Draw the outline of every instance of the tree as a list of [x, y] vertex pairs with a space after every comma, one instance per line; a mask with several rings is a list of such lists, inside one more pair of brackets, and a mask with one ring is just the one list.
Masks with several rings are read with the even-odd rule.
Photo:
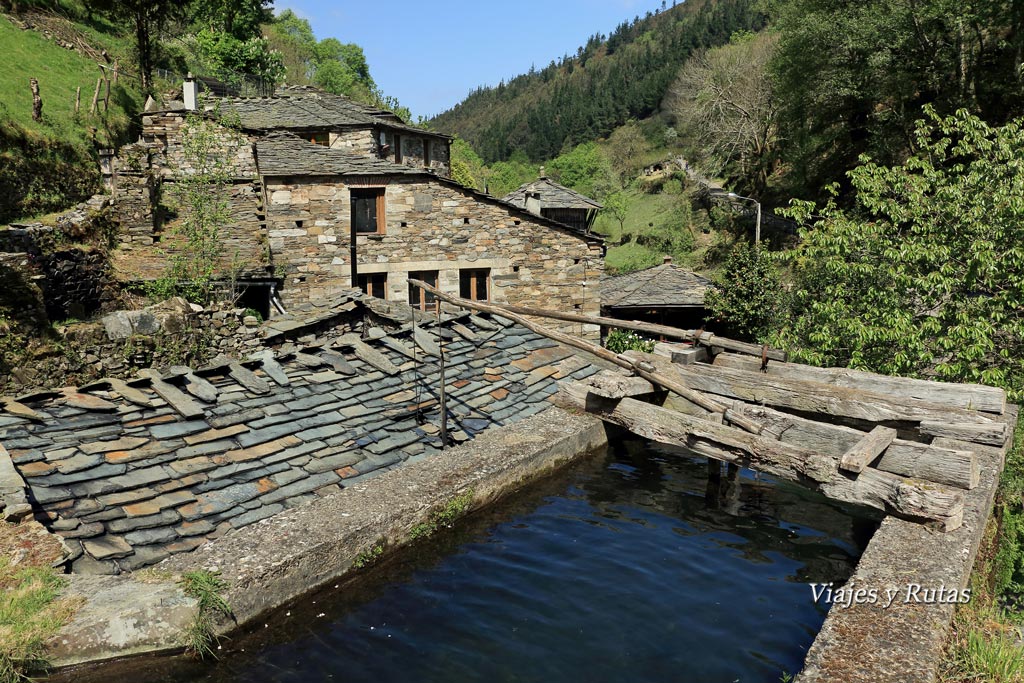
[[725, 261], [722, 277], [716, 288], [708, 291], [705, 297], [705, 303], [710, 319], [716, 322], [720, 331], [736, 338], [761, 343], [777, 326], [782, 290], [778, 273], [768, 252], [740, 241], [733, 249]]
[[184, 16], [185, 3], [174, 0], [125, 0], [113, 3], [110, 10], [114, 17], [130, 23], [134, 34], [134, 50], [139, 71], [142, 91], [152, 91], [152, 74], [159, 55], [159, 39], [168, 23], [172, 20]]
[[612, 132], [608, 139], [608, 154], [613, 168], [623, 182], [633, 178], [639, 171], [643, 163], [643, 156], [647, 153], [649, 146], [645, 137], [636, 121], [631, 121]]
[[245, 41], [260, 35], [261, 25], [272, 21], [273, 17], [271, 10], [272, 0], [190, 0], [189, 5], [194, 23], [200, 28], [204, 28], [216, 33], [226, 33], [241, 41]]
[[616, 184], [609, 162], [597, 144], [592, 141], [580, 145], [550, 161], [546, 166], [547, 173], [558, 182], [587, 196], [598, 199], [605, 196]]
[[627, 217], [629, 205], [628, 199], [624, 193], [620, 191], [611, 194], [604, 198], [602, 211], [612, 217], [619, 223], [620, 231], [620, 237], [624, 230], [624, 223]]
[[925, 104], [931, 104], [945, 116], [964, 107], [996, 125], [1022, 114], [1021, 100], [1024, 95], [1024, 72], [1019, 68], [1024, 47], [1024, 3], [1001, 0], [866, 0], [854, 3], [837, 0], [777, 0], [772, 3], [773, 24], [781, 36], [773, 65], [782, 126], [787, 131], [786, 156], [793, 167], [793, 191], [811, 193], [836, 180], [846, 184], [845, 174], [864, 153], [883, 164], [900, 163], [911, 151], [916, 123]]
[[903, 164], [887, 167], [868, 160], [849, 174], [856, 204], [850, 213], [838, 207], [834, 197], [820, 209], [807, 202], [796, 202], [790, 214], [799, 221], [815, 220], [811, 226], [801, 231], [802, 245], [786, 258], [796, 276], [791, 313], [772, 341], [792, 351], [797, 359], [818, 364], [856, 367], [883, 373], [930, 377], [948, 381], [976, 381], [1007, 388], [1014, 399], [1024, 391], [1024, 245], [1019, 236], [1024, 217], [1024, 121], [1019, 119], [997, 128], [964, 111], [942, 118], [929, 107], [913, 138], [917, 152]]
[[738, 34], [729, 44], [694, 56], [683, 67], [669, 93], [669, 107], [703, 155], [702, 161], [711, 176], [727, 175], [737, 182], [741, 191], [762, 196], [777, 158], [778, 129], [776, 100], [768, 68], [777, 40], [776, 34], [765, 31], [758, 34]]
[[451, 143], [451, 169], [452, 179], [461, 184], [478, 190], [482, 189], [480, 182], [487, 172], [482, 160], [464, 139], [456, 137]]

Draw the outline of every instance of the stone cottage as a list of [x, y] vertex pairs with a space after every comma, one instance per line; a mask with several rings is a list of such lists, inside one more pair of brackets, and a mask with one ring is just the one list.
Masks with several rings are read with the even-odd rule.
[[704, 327], [706, 318], [705, 295], [715, 285], [711, 280], [689, 269], [673, 264], [671, 256], [665, 256], [662, 264], [638, 271], [621, 275], [605, 277], [601, 284], [601, 315], [624, 320], [637, 320], [690, 329]]
[[541, 168], [542, 174], [538, 180], [524, 184], [504, 197], [503, 200], [526, 210], [536, 215], [552, 219], [573, 227], [584, 232], [589, 232], [598, 213], [604, 207], [596, 201], [571, 189], [554, 182], [544, 175]]
[[[597, 315], [600, 307], [597, 284], [603, 271], [604, 241], [582, 228], [467, 188], [449, 178], [450, 137], [406, 125], [393, 114], [309, 88], [289, 88], [270, 98], [216, 98], [200, 103], [186, 81], [185, 101], [149, 107], [143, 116], [143, 140], [123, 150], [112, 165], [112, 179], [122, 224], [121, 245], [113, 261], [123, 281], [158, 278], [170, 247], [165, 236], [174, 230], [157, 209], [159, 199], [184, 174], [193, 172], [183, 142], [183, 126], [194, 111], [219, 124], [215, 150], [229, 170], [230, 218], [219, 234], [227, 252], [221, 270], [232, 272], [249, 288], [242, 303], [268, 314], [297, 307], [354, 287], [375, 296], [431, 309], [435, 302], [408, 285], [413, 276], [450, 293], [476, 299], [546, 307]], [[595, 338], [597, 327], [564, 324]]]

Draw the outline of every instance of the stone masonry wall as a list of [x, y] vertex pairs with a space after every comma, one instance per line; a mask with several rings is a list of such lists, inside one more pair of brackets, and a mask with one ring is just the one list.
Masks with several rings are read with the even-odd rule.
[[[429, 164], [424, 163], [424, 139], [403, 133], [399, 134], [402, 156], [402, 164], [410, 167], [419, 168], [427, 167], [446, 177], [450, 177], [450, 161], [448, 144], [434, 139], [430, 139], [429, 152]], [[380, 157], [393, 162], [395, 162], [395, 133], [387, 132], [384, 137], [389, 146], [386, 153]]]
[[329, 136], [330, 148], [337, 149], [361, 156], [379, 156], [379, 146], [372, 130], [366, 129], [339, 132], [331, 132]]
[[[491, 300], [599, 315], [598, 284], [604, 266], [600, 246], [564, 230], [542, 223], [498, 203], [483, 201], [467, 192], [435, 180], [394, 178], [387, 184], [385, 193], [386, 233], [382, 235], [359, 235], [357, 241], [359, 274], [387, 273], [387, 298], [408, 302], [408, 272], [438, 270], [441, 291], [459, 295], [459, 269], [489, 268], [491, 276]], [[350, 192], [343, 180], [330, 178], [312, 179], [267, 178], [268, 224], [271, 251], [277, 274], [285, 279], [281, 294], [286, 306], [337, 295], [351, 286], [349, 256]], [[564, 323], [561, 328], [596, 338], [597, 328], [581, 330], [579, 324]]]
[[[157, 114], [143, 116], [143, 141], [156, 144], [158, 157], [156, 164], [164, 175], [171, 175], [183, 172], [191, 172], [192, 166], [186, 157], [182, 141], [182, 128], [186, 120], [185, 112], [170, 112]], [[211, 147], [211, 155], [218, 154], [229, 158], [227, 168], [232, 177], [254, 179], [258, 177], [256, 163], [251, 139], [231, 128], [210, 122], [216, 132], [214, 141]]]

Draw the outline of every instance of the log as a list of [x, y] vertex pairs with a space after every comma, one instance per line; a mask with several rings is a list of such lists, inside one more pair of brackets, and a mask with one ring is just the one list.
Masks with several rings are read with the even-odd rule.
[[842, 455], [840, 462], [840, 469], [856, 473], [863, 472], [868, 465], [892, 444], [897, 435], [896, 430], [881, 426], [876, 426], [859, 441]]
[[1009, 437], [1010, 425], [1003, 423], [980, 424], [965, 422], [948, 422], [940, 420], [921, 421], [920, 428], [921, 433], [935, 437], [943, 437], [993, 446], [1002, 446]]
[[76, 86], [76, 93], [74, 107], [74, 111], [76, 114], [79, 113], [80, 108], [81, 92], [81, 86]]
[[800, 483], [820, 492], [833, 500], [872, 507], [905, 519], [935, 522], [939, 528], [949, 532], [962, 524], [964, 493], [941, 485], [909, 479], [868, 468], [854, 479], [839, 471], [837, 459], [723, 425], [684, 415], [630, 398], [610, 400], [592, 394], [581, 384], [573, 383], [560, 387], [555, 401], [560, 406], [586, 411], [653, 441], [684, 447], [698, 454]]
[[90, 115], [96, 112], [100, 89], [103, 79], [99, 78], [97, 81], [95, 90], [90, 109]]
[[[625, 329], [643, 332], [650, 335], [695, 342], [708, 347], [719, 347], [755, 356], [761, 358], [765, 348], [760, 345], [734, 340], [698, 330], [685, 330], [663, 325], [638, 321], [629, 321], [599, 316], [593, 316], [504, 304], [499, 304], [499, 308], [512, 313], [536, 317]], [[770, 360], [786, 361], [787, 356], [786, 352], [778, 349], [768, 348], [767, 355]]]
[[[1006, 394], [1004, 390], [977, 384], [960, 384], [881, 375], [864, 371], [841, 368], [822, 368], [794, 363], [773, 363], [768, 363], [766, 375], [776, 377], [812, 381], [839, 386], [919, 399], [933, 404], [999, 414], [1004, 414], [1006, 405]], [[723, 353], [714, 358], [713, 365], [754, 372], [760, 371], [760, 362], [737, 354]]]
[[[923, 479], [964, 489], [973, 489], [979, 484], [980, 470], [975, 452], [947, 448], [896, 438], [873, 468], [901, 476]], [[816, 421], [780, 412], [769, 408], [736, 402], [733, 407], [753, 419], [757, 419], [766, 425], [765, 434], [787, 443], [837, 457], [856, 444], [863, 437], [864, 432], [848, 427]]]
[[919, 423], [930, 421], [977, 424], [977, 438], [994, 438], [1005, 433], [1005, 424], [991, 421], [979, 412], [936, 405], [912, 398], [895, 398], [884, 394], [806, 381], [767, 376], [763, 374], [710, 365], [683, 366], [670, 364], [650, 354], [626, 352], [635, 358], [642, 358], [654, 364], [664, 372], [675, 372], [686, 385], [696, 390], [743, 401], [814, 414], [820, 414], [870, 423], [908, 424], [916, 428]]
[[723, 414], [726, 418], [749, 432], [760, 433], [761, 425], [740, 415], [730, 416], [727, 406], [688, 387], [673, 376], [654, 372], [652, 366], [642, 360], [636, 361], [580, 339], [539, 325], [504, 307], [478, 301], [474, 301], [448, 295], [425, 283], [415, 279], [409, 279], [409, 283], [427, 290], [437, 298], [455, 305], [496, 315], [513, 321], [536, 333], [561, 343], [587, 352], [609, 362], [629, 370], [650, 382], [657, 384], [709, 411]]

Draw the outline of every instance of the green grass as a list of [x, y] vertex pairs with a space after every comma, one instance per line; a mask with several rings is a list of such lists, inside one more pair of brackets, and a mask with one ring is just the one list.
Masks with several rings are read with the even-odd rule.
[[439, 509], [433, 511], [429, 516], [428, 520], [413, 527], [410, 531], [410, 539], [415, 540], [428, 537], [432, 535], [442, 528], [450, 528], [454, 522], [468, 511], [473, 499], [473, 492], [470, 490], [450, 500]]
[[[127, 128], [129, 115], [126, 109], [140, 108], [140, 96], [130, 88], [131, 82], [122, 78], [111, 90], [111, 105], [108, 111], [90, 115], [89, 109], [100, 69], [95, 62], [73, 51], [61, 47], [34, 31], [21, 29], [0, 15], [0, 43], [5, 47], [5, 68], [0, 71], [0, 116], [13, 121], [27, 131], [49, 137], [59, 137], [67, 142], [89, 143], [89, 126], [97, 128], [100, 144], [107, 145]], [[43, 107], [43, 121], [32, 121], [32, 97], [29, 85], [29, 78], [38, 78]], [[104, 36], [93, 28], [84, 32], [96, 39], [98, 49], [121, 43], [121, 39], [113, 36], [102, 42]], [[81, 87], [81, 108], [77, 117], [74, 112], [76, 87]]]
[[49, 567], [11, 567], [8, 558], [0, 558], [0, 651], [0, 683], [13, 683], [28, 679], [29, 672], [45, 666], [44, 645], [72, 615], [78, 604], [72, 601], [58, 601], [57, 596], [66, 581]]
[[228, 586], [219, 573], [205, 570], [198, 570], [184, 573], [178, 583], [184, 592], [198, 601], [198, 608], [194, 621], [183, 631], [182, 638], [186, 652], [201, 659], [215, 658], [214, 646], [219, 643], [215, 628], [215, 620], [218, 615], [232, 617], [233, 613], [229, 605], [221, 594]]

